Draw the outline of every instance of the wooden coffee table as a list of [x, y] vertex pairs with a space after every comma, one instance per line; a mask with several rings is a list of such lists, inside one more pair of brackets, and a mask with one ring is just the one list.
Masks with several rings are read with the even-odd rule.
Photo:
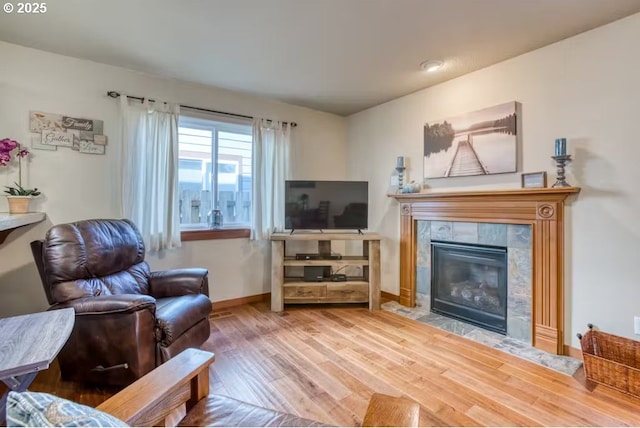
[[[7, 385], [10, 391], [22, 392], [27, 389], [39, 371], [47, 369], [70, 336], [75, 320], [75, 311], [71, 308], [64, 309], [0, 319], [0, 380]], [[0, 422], [4, 421], [6, 416], [7, 391], [0, 399]]]

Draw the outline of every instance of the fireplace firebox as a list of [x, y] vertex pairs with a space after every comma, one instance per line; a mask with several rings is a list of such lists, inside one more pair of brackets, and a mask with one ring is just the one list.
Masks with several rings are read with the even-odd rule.
[[431, 311], [472, 323], [493, 331], [506, 334], [507, 326], [507, 248], [483, 245], [454, 243], [431, 240], [432, 266], [431, 291]]

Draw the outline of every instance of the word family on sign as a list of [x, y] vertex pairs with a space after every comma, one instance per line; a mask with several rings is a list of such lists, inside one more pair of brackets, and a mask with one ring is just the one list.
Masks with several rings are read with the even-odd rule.
[[93, 120], [84, 119], [80, 119], [71, 117], [63, 116], [62, 125], [64, 128], [77, 130], [92, 131], [93, 129]]

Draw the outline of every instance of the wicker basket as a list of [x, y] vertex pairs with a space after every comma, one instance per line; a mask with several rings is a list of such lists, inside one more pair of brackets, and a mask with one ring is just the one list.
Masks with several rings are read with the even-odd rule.
[[577, 334], [581, 342], [585, 372], [587, 379], [613, 388], [636, 397], [640, 397], [640, 342], [595, 330], [589, 323], [589, 331], [583, 335]]

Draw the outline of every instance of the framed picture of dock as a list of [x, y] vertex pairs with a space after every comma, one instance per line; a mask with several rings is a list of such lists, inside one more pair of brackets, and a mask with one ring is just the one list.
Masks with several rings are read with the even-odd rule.
[[510, 102], [435, 122], [424, 123], [424, 179], [463, 176], [469, 176], [512, 173], [517, 171], [517, 149], [518, 145], [517, 112], [517, 102]]

